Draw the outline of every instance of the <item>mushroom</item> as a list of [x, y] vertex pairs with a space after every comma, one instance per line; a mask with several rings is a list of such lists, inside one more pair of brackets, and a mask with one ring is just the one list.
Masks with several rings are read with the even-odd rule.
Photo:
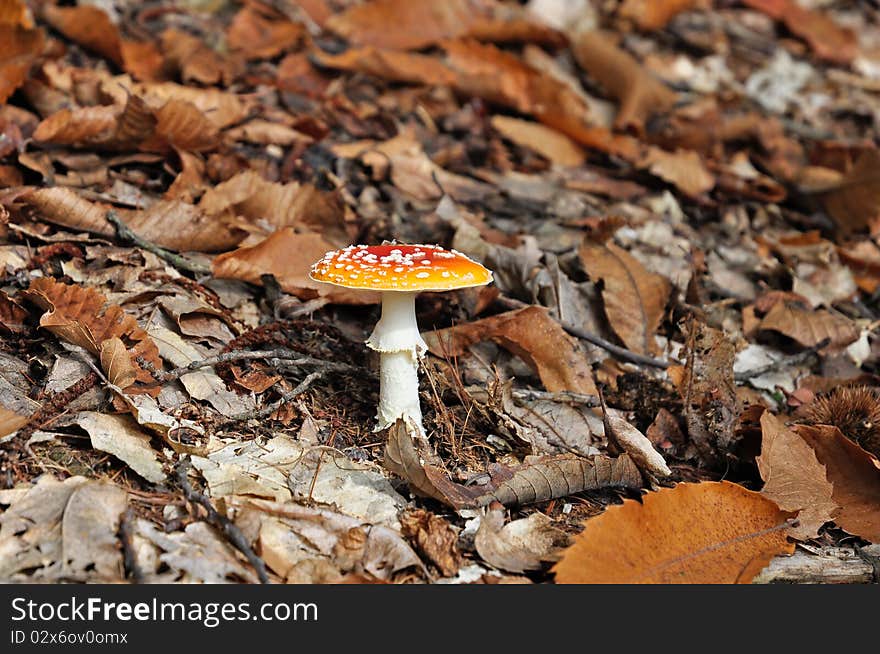
[[380, 353], [380, 395], [375, 432], [386, 429], [402, 417], [417, 428], [420, 435], [425, 436], [418, 394], [418, 372], [419, 362], [427, 347], [418, 330], [415, 312], [415, 297], [421, 291], [444, 291], [486, 285], [493, 281], [492, 272], [459, 252], [432, 245], [390, 243], [376, 246], [356, 245], [329, 252], [311, 267], [310, 279], [353, 289], [381, 291], [381, 316], [365, 345]]

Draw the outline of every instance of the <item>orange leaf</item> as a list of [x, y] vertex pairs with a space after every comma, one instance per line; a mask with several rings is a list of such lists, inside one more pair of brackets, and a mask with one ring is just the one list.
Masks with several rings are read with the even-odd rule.
[[241, 53], [248, 59], [268, 59], [294, 47], [300, 40], [305, 32], [302, 26], [283, 17], [265, 15], [251, 6], [246, 6], [235, 15], [227, 32], [227, 40], [230, 48]]
[[90, 5], [82, 5], [74, 7], [61, 7], [53, 5], [46, 5], [43, 9], [43, 16], [52, 26], [71, 40], [120, 66], [123, 64], [121, 40], [117, 26], [113, 24], [108, 15], [100, 8]]
[[644, 495], [641, 502], [627, 499], [622, 505], [609, 507], [604, 513], [585, 522], [584, 530], [553, 568], [557, 583], [593, 584], [598, 583], [711, 584], [749, 583], [776, 555], [793, 553], [795, 544], [787, 542], [786, 521], [792, 514], [781, 511], [777, 505], [760, 494], [729, 482], [684, 483]]
[[490, 41], [531, 41], [560, 46], [564, 39], [558, 32], [529, 19], [528, 14], [518, 7], [499, 3], [494, 0], [446, 0], [442, 3], [431, 0], [375, 0], [371, 2], [356, 5], [344, 12], [330, 17], [325, 26], [353, 43], [391, 49], [419, 49], [446, 39], [472, 37]]
[[465, 352], [466, 348], [475, 343], [491, 339], [518, 356], [536, 370], [543, 384], [549, 392], [566, 391], [593, 395], [597, 393], [590, 365], [576, 343], [547, 312], [543, 307], [533, 306], [423, 334], [431, 352], [436, 356], [458, 356]]
[[759, 328], [778, 332], [792, 339], [803, 347], [814, 347], [827, 337], [831, 341], [822, 351], [839, 350], [856, 341], [860, 335], [860, 330], [851, 320], [825, 310], [816, 310], [804, 308], [794, 301], [784, 301], [775, 303], [760, 323]]
[[641, 263], [624, 250], [613, 243], [597, 244], [585, 238], [579, 249], [579, 256], [591, 280], [603, 282], [602, 296], [606, 314], [613, 330], [629, 349], [644, 354], [657, 351], [654, 335], [663, 317], [666, 304], [672, 287], [670, 282], [661, 275], [648, 271]]
[[277, 231], [261, 242], [251, 247], [244, 247], [217, 256], [211, 265], [214, 277], [240, 279], [256, 284], [262, 284], [262, 274], [273, 274], [283, 290], [302, 299], [325, 297], [331, 302], [346, 304], [373, 304], [378, 302], [380, 294], [370, 291], [360, 291], [333, 286], [311, 280], [308, 275], [312, 263], [334, 248], [317, 233], [297, 233], [289, 227]]
[[814, 426], [798, 425], [793, 428], [814, 450], [819, 461], [826, 467], [828, 480], [833, 484], [833, 500], [841, 507], [832, 517], [842, 529], [876, 543], [880, 543], [880, 469], [875, 459], [868, 453], [843, 435], [837, 427], [822, 425]]
[[547, 158], [552, 162], [562, 166], [580, 166], [585, 160], [585, 153], [580, 147], [562, 133], [541, 124], [505, 116], [498, 115], [493, 117], [491, 121], [492, 126], [506, 138], [521, 146], [527, 147]]
[[45, 41], [44, 32], [40, 30], [29, 29], [20, 25], [0, 24], [0, 104], [4, 103], [27, 78], [32, 64], [43, 49]]
[[704, 0], [624, 0], [619, 11], [621, 16], [633, 20], [639, 29], [646, 31], [655, 31], [664, 28], [670, 20], [680, 13], [694, 8], [704, 4]]

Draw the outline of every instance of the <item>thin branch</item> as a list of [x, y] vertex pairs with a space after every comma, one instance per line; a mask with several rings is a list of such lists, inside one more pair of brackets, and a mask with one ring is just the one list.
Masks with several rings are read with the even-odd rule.
[[150, 370], [151, 374], [160, 382], [167, 382], [199, 369], [233, 361], [263, 359], [267, 359], [274, 365], [282, 364], [286, 366], [315, 365], [330, 370], [350, 372], [355, 371], [362, 372], [362, 368], [349, 364], [327, 361], [313, 357], [305, 356], [295, 350], [283, 348], [269, 350], [249, 351], [232, 351], [192, 362], [186, 365], [166, 372], [154, 369]]
[[260, 583], [265, 584], [270, 583], [268, 575], [264, 561], [254, 552], [241, 530], [231, 521], [216, 510], [208, 497], [194, 490], [187, 476], [190, 465], [188, 459], [182, 459], [176, 466], [177, 477], [181, 485], [184, 495], [189, 502], [203, 507], [207, 514], [207, 521], [221, 531], [232, 545], [244, 555], [256, 571]]
[[567, 391], [550, 392], [531, 389], [512, 389], [511, 393], [515, 399], [530, 401], [541, 400], [559, 402], [590, 407], [596, 407], [600, 406], [600, 402], [597, 396]]
[[734, 375], [734, 380], [738, 382], [744, 382], [757, 377], [789, 367], [799, 365], [808, 361], [817, 355], [818, 351], [825, 347], [830, 343], [831, 339], [828, 336], [816, 344], [799, 353], [789, 356], [785, 356], [769, 364], [748, 370], [737, 372]]
[[105, 216], [108, 221], [113, 224], [120, 239], [131, 242], [138, 247], [148, 251], [167, 261], [176, 268], [196, 274], [209, 274], [211, 271], [210, 267], [196, 262], [161, 247], [144, 239], [133, 232], [129, 226], [122, 221], [114, 210], [108, 210]]
[[227, 422], [238, 422], [268, 417], [278, 410], [281, 406], [290, 401], [310, 388], [313, 383], [325, 374], [326, 370], [320, 370], [311, 373], [304, 378], [302, 382], [293, 389], [283, 394], [281, 399], [270, 405], [259, 410], [242, 413], [230, 417]]

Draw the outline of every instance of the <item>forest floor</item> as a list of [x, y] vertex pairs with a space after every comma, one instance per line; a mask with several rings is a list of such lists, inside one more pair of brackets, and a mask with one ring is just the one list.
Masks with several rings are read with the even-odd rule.
[[[875, 2], [768, 0], [719, 1], [457, 0], [183, 0], [175, 2], [0, 0], [0, 582], [454, 583], [733, 582], [875, 583], [880, 559], [880, 246], [880, 9]], [[417, 297], [415, 311], [427, 345], [419, 379], [426, 440], [402, 423], [377, 432], [378, 356], [364, 345], [379, 316], [379, 296], [310, 280], [309, 268], [329, 250], [387, 241], [453, 247], [492, 270], [493, 284]]]

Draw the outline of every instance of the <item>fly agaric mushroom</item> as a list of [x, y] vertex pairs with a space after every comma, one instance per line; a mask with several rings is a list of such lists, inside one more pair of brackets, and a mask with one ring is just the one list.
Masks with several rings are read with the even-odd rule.
[[381, 317], [365, 345], [380, 353], [380, 395], [376, 431], [388, 428], [400, 418], [408, 419], [424, 435], [418, 391], [418, 365], [427, 347], [419, 332], [415, 312], [415, 297], [421, 291], [444, 291], [485, 285], [493, 281], [492, 272], [459, 252], [433, 245], [391, 244], [374, 246], [358, 245], [329, 252], [310, 269], [310, 279], [353, 289], [381, 291]]

